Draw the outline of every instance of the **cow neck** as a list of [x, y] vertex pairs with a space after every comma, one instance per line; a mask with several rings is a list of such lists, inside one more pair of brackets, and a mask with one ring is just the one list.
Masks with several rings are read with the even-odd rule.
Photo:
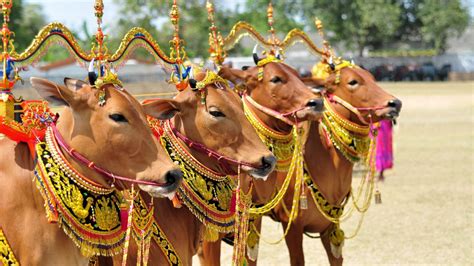
[[331, 142], [334, 147], [348, 160], [353, 163], [362, 162], [368, 158], [372, 143], [371, 125], [360, 125], [351, 121], [340, 115], [332, 105], [334, 104], [326, 97], [324, 99], [324, 106], [326, 111], [323, 114], [323, 118], [320, 124], [320, 128]]
[[125, 239], [124, 222], [121, 216], [121, 204], [123, 200], [122, 194], [115, 189], [105, 187], [87, 178], [70, 166], [60, 149], [52, 133], [52, 129], [48, 128], [45, 138], [45, 142], [39, 142], [36, 146], [37, 162], [35, 168], [36, 185], [45, 203], [46, 216], [49, 222], [57, 222], [68, 236], [80, 249], [83, 255], [89, 257], [93, 255], [105, 255], [109, 256], [121, 251]]
[[[245, 99], [243, 99], [244, 112], [248, 121], [249, 121], [256, 131], [258, 136], [262, 141], [277, 158], [277, 163], [276, 170], [282, 172], [286, 172], [288, 169], [292, 160], [295, 143], [292, 130], [288, 133], [286, 132], [282, 132], [271, 127], [258, 116], [258, 112], [260, 112], [260, 115], [270, 117], [264, 113], [256, 109], [257, 108], [252, 109], [252, 105], [247, 103]], [[273, 118], [273, 119], [277, 120], [281, 122], [280, 120]]]
[[181, 119], [177, 115], [172, 121], [168, 121], [164, 123], [164, 128], [165, 132], [169, 138], [173, 143], [174, 148], [179, 149], [183, 151], [183, 156], [198, 168], [202, 168], [201, 174], [208, 176], [214, 176], [218, 178], [225, 178], [227, 172], [229, 172], [229, 169], [225, 169], [223, 165], [218, 160], [192, 148], [187, 145], [173, 133], [173, 127], [181, 133], [181, 134], [186, 135], [184, 131], [184, 126]]
[[[293, 128], [293, 126], [283, 121], [260, 110], [251, 104], [246, 103], [248, 104], [246, 104], [253, 114], [267, 127], [272, 130], [281, 135], [291, 135], [291, 132]], [[260, 102], [255, 100], [253, 100], [258, 103]], [[252, 97], [251, 94], [250, 97]]]
[[[347, 196], [351, 188], [353, 163], [348, 160], [336, 149], [330, 149], [329, 138], [320, 130], [319, 130], [321, 122], [313, 122], [309, 131], [309, 137], [306, 144], [305, 161], [309, 176], [316, 189], [320, 191], [323, 197], [331, 204], [336, 205], [340, 205]], [[317, 161], [313, 159], [317, 157]], [[310, 182], [306, 182], [307, 186]]]
[[[125, 184], [117, 180], [115, 183], [111, 180], [109, 181], [101, 174], [87, 166], [79, 162], [75, 159], [60, 145], [59, 146], [53, 131], [50, 127], [49, 129], [52, 141], [54, 144], [53, 148], [59, 153], [65, 164], [66, 164], [74, 171], [80, 174], [83, 178], [85, 183], [87, 182], [111, 191], [116, 184], [122, 189], [126, 189]], [[57, 126], [56, 124], [57, 131], [67, 143], [71, 143], [71, 139], [72, 131], [64, 121], [58, 121]]]
[[[151, 119], [150, 125], [158, 136], [165, 150], [171, 159], [179, 166], [183, 173], [183, 181], [180, 187], [178, 188], [177, 199], [185, 205], [193, 213], [196, 218], [206, 226], [206, 232], [209, 231], [214, 235], [218, 232], [229, 232], [233, 229], [234, 223], [234, 212], [233, 205], [235, 201], [234, 190], [235, 185], [231, 176], [226, 175], [220, 170], [216, 170], [212, 169], [210, 164], [204, 164], [198, 159], [200, 154], [194, 153], [174, 134], [170, 121], [158, 121]], [[210, 158], [204, 157], [204, 162]]]

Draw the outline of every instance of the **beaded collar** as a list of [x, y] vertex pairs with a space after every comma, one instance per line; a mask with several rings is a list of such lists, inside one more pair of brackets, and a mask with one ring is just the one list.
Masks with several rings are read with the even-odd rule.
[[245, 101], [243, 101], [244, 112], [247, 119], [255, 129], [259, 137], [269, 149], [277, 158], [276, 171], [283, 172], [287, 172], [291, 163], [294, 151], [295, 144], [295, 140], [293, 137], [294, 134], [291, 132], [288, 134], [282, 134], [270, 128], [263, 123], [250, 109]]
[[324, 105], [326, 110], [323, 114], [323, 118], [320, 124], [320, 128], [331, 141], [336, 148], [343, 154], [346, 159], [353, 163], [365, 160], [368, 156], [371, 144], [370, 131], [370, 126], [362, 126], [354, 123], [344, 118], [337, 114], [327, 99], [324, 97]]
[[234, 182], [230, 176], [222, 175], [203, 165], [186, 150], [184, 146], [173, 132], [170, 121], [158, 121], [149, 117], [150, 124], [159, 137], [161, 143], [172, 160], [180, 167], [183, 174], [183, 181], [177, 192], [178, 197], [203, 224], [213, 230], [220, 232], [228, 232], [232, 231], [234, 223], [234, 211], [232, 207], [234, 188]]
[[121, 225], [120, 206], [124, 199], [121, 193], [117, 190], [106, 188], [87, 179], [70, 166], [61, 152], [53, 136], [51, 128], [47, 129], [45, 142], [40, 142], [36, 145], [37, 161], [34, 173], [36, 177], [36, 183], [45, 201], [46, 215], [49, 222], [58, 222], [64, 231], [81, 250], [82, 254], [87, 257], [98, 255], [112, 256], [120, 252], [125, 239], [125, 232]]
[[45, 142], [41, 142], [36, 145], [37, 161], [35, 172], [37, 186], [45, 201], [46, 215], [49, 222], [58, 222], [65, 232], [81, 250], [82, 254], [87, 257], [102, 255], [111, 256], [122, 252], [126, 243], [126, 229], [131, 227], [131, 236], [139, 247], [137, 260], [145, 262], [148, 260], [148, 250], [152, 238], [163, 252], [170, 265], [180, 265], [181, 261], [174, 248], [154, 218], [154, 207], [146, 204], [141, 196], [135, 196], [130, 217], [123, 214], [130, 208], [121, 192], [114, 189], [105, 188], [83, 176], [70, 166], [58, 146], [49, 127], [46, 133]]
[[2, 265], [19, 265], [19, 263], [14, 254], [8, 242], [4, 233], [0, 227], [0, 263], [2, 263]]

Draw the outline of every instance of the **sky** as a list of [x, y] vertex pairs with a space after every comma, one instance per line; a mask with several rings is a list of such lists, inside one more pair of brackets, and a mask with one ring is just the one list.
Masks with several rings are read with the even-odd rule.
[[[78, 30], [82, 25], [83, 21], [87, 22], [89, 26], [89, 29], [95, 29], [96, 21], [94, 14], [94, 0], [26, 0], [23, 2], [30, 3], [41, 4], [43, 7], [43, 13], [45, 14], [47, 22], [60, 22], [64, 24], [69, 28]], [[103, 25], [113, 25], [115, 19], [118, 14], [119, 10], [118, 6], [115, 4], [113, 0], [104, 0], [104, 10]]]

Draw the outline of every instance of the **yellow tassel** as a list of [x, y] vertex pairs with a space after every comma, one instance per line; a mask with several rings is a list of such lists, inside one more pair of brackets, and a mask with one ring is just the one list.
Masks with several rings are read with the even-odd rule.
[[215, 230], [212, 229], [208, 227], [206, 227], [204, 235], [204, 240], [210, 242], [215, 242], [217, 241], [219, 237], [219, 233]]
[[381, 196], [381, 192], [378, 190], [376, 190], [374, 195], [375, 203], [377, 204], [381, 204], [382, 202]]
[[308, 208], [308, 203], [307, 199], [306, 194], [302, 194], [300, 197], [300, 209], [303, 210], [307, 210]]

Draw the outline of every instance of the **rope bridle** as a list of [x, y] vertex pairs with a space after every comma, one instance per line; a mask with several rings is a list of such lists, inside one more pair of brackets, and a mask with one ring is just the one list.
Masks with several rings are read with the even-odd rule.
[[236, 172], [232, 170], [231, 165], [234, 165], [238, 167], [242, 166], [246, 166], [257, 169], [257, 166], [248, 162], [236, 160], [227, 156], [217, 152], [203, 144], [190, 139], [190, 138], [181, 133], [180, 131], [175, 128], [171, 121], [167, 121], [167, 122], [172, 130], [173, 134], [182, 141], [190, 148], [195, 150], [208, 156], [208, 157], [216, 159], [219, 165], [228, 173], [225, 174], [231, 174], [235, 176]]
[[[387, 106], [362, 107], [355, 107], [346, 101], [339, 97], [331, 93], [325, 92], [326, 93], [322, 93], [323, 97], [329, 102], [341, 105], [342, 106], [357, 116], [361, 123], [365, 125], [372, 125], [373, 123], [371, 116], [371, 112], [379, 110], [386, 108]], [[366, 112], [368, 112], [369, 122], [365, 119], [361, 112], [361, 111]]]
[[64, 139], [59, 132], [56, 126], [53, 123], [50, 127], [52, 131], [53, 136], [56, 140], [60, 147], [68, 153], [71, 157], [75, 159], [82, 164], [95, 171], [99, 173], [105, 177], [112, 180], [113, 184], [117, 180], [123, 181], [128, 183], [142, 185], [146, 185], [162, 187], [167, 186], [165, 182], [164, 184], [148, 181], [142, 180], [138, 180], [128, 177], [117, 175], [103, 168], [98, 166], [92, 161], [88, 159], [83, 155], [67, 144]]
[[[243, 101], [250, 104], [257, 109], [262, 112], [272, 117], [282, 121], [287, 124], [291, 126], [297, 126], [298, 122], [296, 118], [296, 113], [308, 107], [305, 106], [301, 107], [294, 110], [286, 113], [282, 113], [270, 108], [264, 106], [258, 103], [250, 96], [245, 93], [243, 93], [242, 97]], [[289, 117], [293, 117], [294, 121], [289, 118]]]

